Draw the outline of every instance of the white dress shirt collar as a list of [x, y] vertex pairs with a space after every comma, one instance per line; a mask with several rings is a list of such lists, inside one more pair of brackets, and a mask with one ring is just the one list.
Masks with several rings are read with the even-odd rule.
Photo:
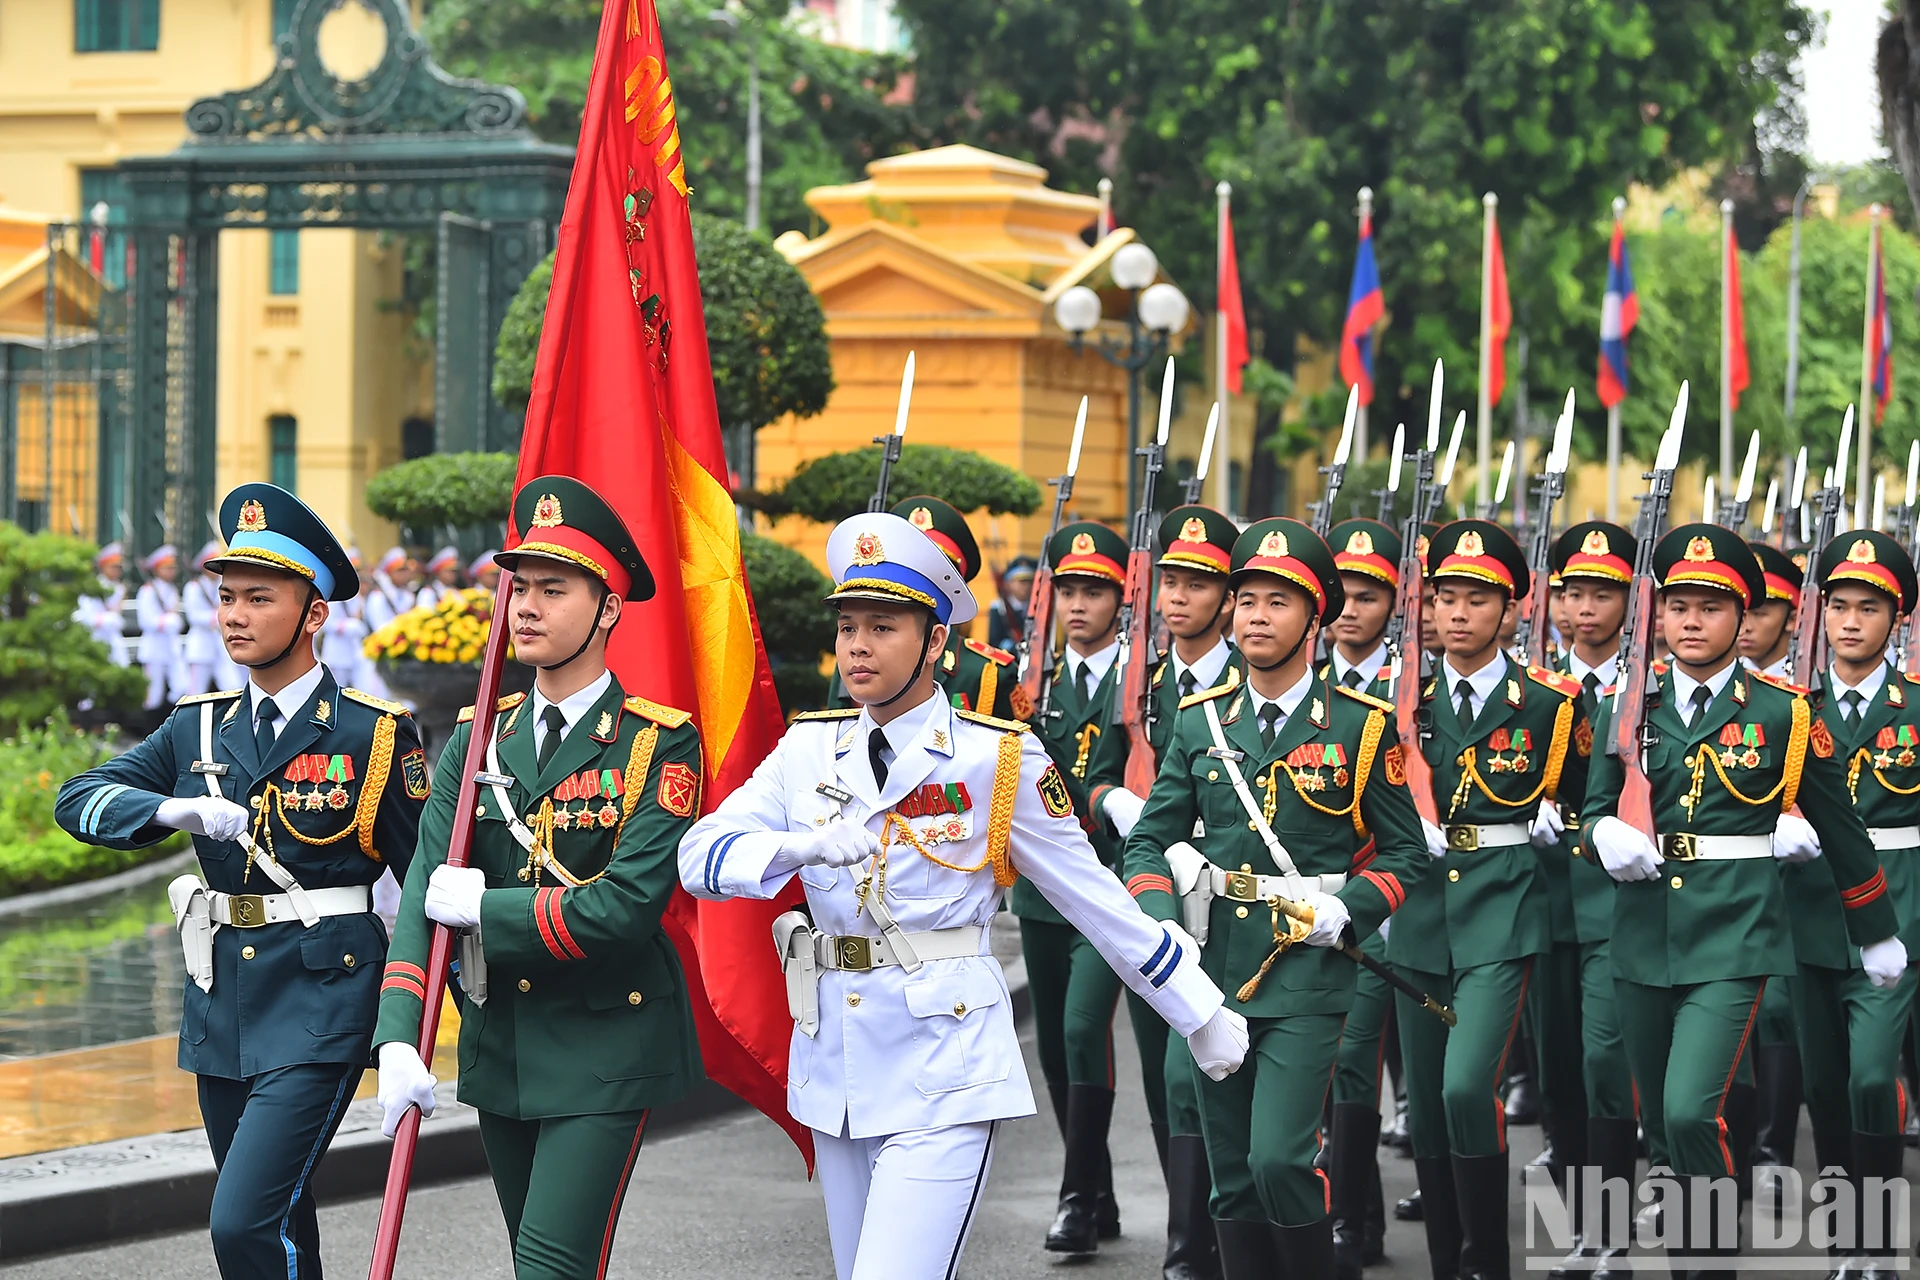
[[1617, 652], [1611, 655], [1598, 665], [1588, 665], [1576, 652], [1568, 649], [1568, 662], [1569, 674], [1577, 681], [1584, 683], [1586, 675], [1591, 674], [1596, 676], [1602, 689], [1612, 686], [1617, 681], [1619, 660]]
[[562, 740], [600, 699], [612, 683], [611, 671], [607, 670], [595, 681], [556, 703], [549, 699], [535, 687], [531, 708], [534, 722], [536, 753], [543, 744], [546, 730], [543, 718], [545, 709], [550, 704], [558, 707], [564, 722]]
[[1214, 647], [1191, 664], [1182, 663], [1176, 651], [1171, 654], [1174, 681], [1177, 688], [1180, 675], [1187, 671], [1192, 671], [1195, 679], [1194, 686], [1195, 691], [1213, 687], [1220, 682], [1232, 652], [1224, 638], [1218, 638]]
[[1078, 687], [1080, 670], [1083, 665], [1092, 671], [1092, 687], [1097, 688], [1117, 660], [1119, 643], [1117, 635], [1108, 645], [1092, 654], [1084, 656], [1069, 646], [1067, 653], [1067, 674], [1069, 682]]
[[1471, 705], [1468, 709], [1467, 720], [1475, 719], [1484, 708], [1508, 670], [1507, 662], [1502, 660], [1504, 655], [1497, 655], [1494, 659], [1470, 675], [1463, 676], [1452, 667], [1450, 657], [1443, 656], [1441, 664], [1442, 688], [1439, 692], [1444, 693], [1450, 704], [1455, 703], [1459, 681], [1464, 678], [1472, 691]]
[[1856, 685], [1847, 685], [1834, 670], [1829, 672], [1828, 703], [1836, 707], [1841, 706], [1841, 699], [1849, 692], [1857, 692], [1862, 696], [1861, 709], [1872, 705], [1885, 681], [1887, 666], [1883, 663], [1875, 666], [1868, 676]]
[[1313, 680], [1314, 674], [1310, 666], [1299, 680], [1277, 698], [1270, 699], [1263, 696], [1249, 684], [1245, 686], [1251, 700], [1251, 710], [1257, 721], [1261, 710], [1271, 702], [1279, 704], [1282, 720], [1290, 719], [1306, 695]]
[[1388, 647], [1382, 641], [1373, 652], [1356, 664], [1349, 662], [1337, 645], [1332, 648], [1334, 682], [1338, 684], [1344, 684], [1347, 671], [1358, 669], [1362, 677], [1360, 688], [1364, 689], [1376, 679], [1388, 658]]
[[931, 696], [900, 714], [882, 726], [872, 719], [870, 708], [863, 708], [858, 721], [859, 731], [854, 747], [865, 752], [873, 729], [880, 728], [886, 744], [882, 753], [889, 764], [926, 731], [934, 718], [949, 706], [936, 686]]
[[1695, 690], [1704, 685], [1714, 697], [1718, 697], [1741, 664], [1733, 661], [1703, 682], [1695, 679], [1687, 674], [1676, 664], [1671, 668], [1674, 685], [1675, 707], [1683, 722], [1691, 726], [1693, 709], [1692, 704]]
[[312, 698], [326, 672], [325, 665], [317, 662], [308, 671], [281, 689], [279, 693], [270, 695], [250, 678], [248, 684], [248, 714], [258, 732], [258, 709], [263, 698], [271, 697], [276, 710], [275, 736]]

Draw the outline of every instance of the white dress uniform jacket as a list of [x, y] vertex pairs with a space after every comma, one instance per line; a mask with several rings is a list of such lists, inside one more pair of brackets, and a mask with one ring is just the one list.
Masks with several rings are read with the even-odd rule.
[[140, 660], [150, 679], [145, 707], [152, 709], [161, 704], [175, 679], [182, 635], [181, 599], [178, 589], [174, 584], [156, 577], [142, 583], [136, 594], [137, 613], [141, 629]]
[[[1018, 735], [1018, 782], [1013, 784], [1009, 851], [1013, 864], [1088, 938], [1124, 981], [1183, 1037], [1204, 1025], [1224, 1002], [1188, 940], [1147, 917], [1095, 855], [1076, 819], [1041, 789], [1054, 765], [1026, 727], [958, 711], [939, 696], [893, 721], [888, 735], [898, 750], [884, 787], [877, 787], [867, 748], [874, 723], [865, 711], [796, 721], [751, 778], [684, 836], [680, 849], [681, 882], [698, 897], [772, 899], [794, 873], [768, 870], [786, 835], [833, 821], [857, 822], [882, 835], [891, 809], [930, 783], [961, 787], [970, 805], [961, 813], [912, 820], [929, 853], [960, 868], [986, 860], [1001, 741]], [[824, 970], [819, 980], [819, 1030], [811, 1037], [796, 1028], [790, 1053], [788, 1103], [792, 1116], [815, 1130], [856, 1139], [1029, 1115], [1035, 1112], [1000, 964], [990, 954], [986, 935], [1004, 894], [989, 863], [970, 873], [940, 866], [897, 837], [888, 844], [886, 904], [908, 934], [961, 926], [980, 930], [978, 955], [926, 961], [916, 974], [894, 966], [862, 971]], [[828, 934], [878, 936], [879, 930], [855, 900], [869, 866], [799, 870], [814, 926]], [[819, 789], [821, 783], [853, 796], [844, 806]]]
[[74, 619], [86, 627], [93, 639], [106, 646], [114, 664], [123, 667], [131, 664], [131, 649], [124, 634], [124, 607], [127, 590], [125, 582], [113, 581], [101, 577], [97, 594], [84, 594], [78, 597]]

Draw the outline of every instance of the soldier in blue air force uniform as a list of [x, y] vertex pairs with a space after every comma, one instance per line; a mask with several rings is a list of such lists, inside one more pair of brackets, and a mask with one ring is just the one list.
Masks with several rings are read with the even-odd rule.
[[386, 948], [386, 931], [372, 911], [371, 887], [389, 865], [404, 878], [430, 782], [417, 731], [405, 708], [340, 685], [313, 652], [332, 602], [354, 599], [360, 582], [343, 549], [315, 514], [291, 494], [268, 484], [249, 484], [230, 493], [219, 520], [230, 549], [208, 565], [221, 575], [219, 614], [225, 651], [249, 673], [248, 687], [186, 697], [153, 735], [120, 757], [67, 781], [58, 796], [57, 819], [74, 837], [111, 848], [144, 848], [180, 829], [192, 833], [202, 874], [182, 876], [168, 886], [187, 966], [178, 1064], [197, 1076], [200, 1107], [219, 1174], [209, 1215], [214, 1253], [226, 1280], [311, 1280], [322, 1275], [312, 1177], [368, 1064]]

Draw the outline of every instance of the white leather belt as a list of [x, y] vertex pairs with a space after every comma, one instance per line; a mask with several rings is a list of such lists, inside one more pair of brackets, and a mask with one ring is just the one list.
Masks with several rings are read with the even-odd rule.
[[1444, 826], [1448, 850], [1460, 852], [1470, 852], [1480, 849], [1521, 845], [1530, 843], [1530, 827], [1524, 824], [1450, 824]]
[[1662, 835], [1657, 842], [1658, 851], [1662, 859], [1675, 862], [1756, 859], [1773, 857], [1771, 835], [1721, 836], [1681, 832]]
[[1343, 874], [1305, 875], [1259, 875], [1249, 872], [1230, 872], [1217, 866], [1211, 866], [1207, 871], [1213, 895], [1241, 902], [1256, 903], [1275, 897], [1295, 902], [1312, 893], [1337, 893], [1345, 884], [1348, 878]]
[[[288, 894], [232, 895], [215, 891], [207, 891], [211, 921], [215, 924], [241, 928], [252, 928], [300, 920], [300, 915]], [[306, 897], [317, 914], [323, 917], [368, 913], [371, 909], [371, 890], [367, 885], [306, 889]]]
[[[893, 945], [883, 936], [847, 935], [839, 936], [815, 932], [813, 939], [815, 959], [820, 969], [859, 972], [904, 964], [896, 955]], [[904, 936], [920, 962], [990, 954], [985, 930], [977, 926], [965, 926], [908, 934]]]
[[1920, 848], [1920, 826], [1904, 826], [1906, 827], [1883, 828], [1868, 827], [1867, 831], [1875, 849], [1881, 851]]

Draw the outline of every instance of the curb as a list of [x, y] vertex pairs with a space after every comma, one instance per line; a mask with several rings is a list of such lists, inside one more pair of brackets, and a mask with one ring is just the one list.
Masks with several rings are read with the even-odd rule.
[[[0, 1262], [194, 1228], [205, 1228], [217, 1175], [203, 1130], [191, 1129], [0, 1160]], [[381, 1111], [376, 1100], [353, 1103], [314, 1178], [315, 1193], [323, 1204], [377, 1195], [384, 1190], [391, 1144], [380, 1132]], [[476, 1110], [456, 1101], [453, 1081], [438, 1086], [436, 1114], [422, 1123], [412, 1185], [416, 1187], [486, 1175]], [[744, 1101], [710, 1080], [670, 1107], [657, 1109], [647, 1128], [651, 1134], [668, 1134], [748, 1109]], [[1003, 960], [1015, 1020], [1025, 1020], [1032, 1007], [1023, 959]]]
[[198, 856], [192, 846], [182, 851], [97, 879], [0, 899], [0, 918], [22, 914], [50, 906], [86, 900], [140, 885], [195, 865]]

